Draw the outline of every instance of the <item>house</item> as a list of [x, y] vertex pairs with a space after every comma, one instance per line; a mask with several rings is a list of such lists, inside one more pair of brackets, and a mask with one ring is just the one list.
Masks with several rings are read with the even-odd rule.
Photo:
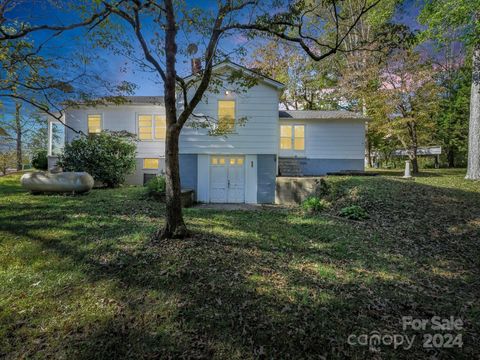
[[[224, 62], [214, 66], [214, 73], [217, 77], [219, 86], [215, 91], [208, 91], [195, 110], [195, 118], [215, 122], [214, 126], [229, 127], [228, 135], [211, 135], [208, 128], [187, 122], [181, 132], [179, 145], [180, 155], [180, 174], [182, 187], [195, 190], [197, 201], [221, 203], [273, 203], [275, 199], [275, 184], [277, 175], [308, 176], [323, 175], [329, 171], [352, 170], [363, 170], [365, 118], [353, 113], [344, 112], [300, 111], [279, 111], [279, 96], [284, 87], [281, 83], [230, 62]], [[140, 97], [127, 97], [127, 102], [119, 105], [98, 106], [93, 108], [81, 107], [65, 112], [64, 122], [71, 127], [82, 132], [92, 134], [105, 130], [119, 131], [124, 130], [138, 135], [136, 172], [127, 178], [127, 183], [140, 185], [153, 176], [162, 172], [165, 166], [165, 109], [162, 97], [152, 96]], [[255, 85], [241, 88], [227, 79], [228, 75], [239, 71], [256, 79]], [[55, 163], [54, 141], [49, 141], [49, 162], [51, 166]], [[79, 135], [69, 129], [65, 129], [65, 141], [69, 142]], [[50, 125], [51, 129], [59, 125], [52, 121]], [[179, 98], [178, 107], [182, 108], [182, 102]]]

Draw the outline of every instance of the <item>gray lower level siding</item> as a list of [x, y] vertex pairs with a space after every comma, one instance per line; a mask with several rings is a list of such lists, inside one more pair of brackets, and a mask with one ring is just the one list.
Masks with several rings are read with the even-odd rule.
[[300, 168], [303, 176], [316, 176], [325, 175], [330, 172], [349, 171], [364, 171], [364, 159], [297, 159]]
[[159, 158], [159, 169], [143, 169], [143, 158], [136, 158], [136, 167], [133, 173], [129, 175], [127, 175], [125, 183], [129, 185], [144, 185], [144, 180], [145, 174], [149, 174], [156, 175], [164, 173], [165, 167], [165, 158]]
[[198, 170], [197, 172], [198, 164], [198, 154], [179, 154], [179, 164], [181, 187], [183, 189], [190, 189], [195, 191], [195, 198], [197, 191], [197, 178]]
[[275, 185], [277, 164], [276, 163], [276, 155], [262, 155], [258, 154], [257, 157], [257, 203], [275, 203]]

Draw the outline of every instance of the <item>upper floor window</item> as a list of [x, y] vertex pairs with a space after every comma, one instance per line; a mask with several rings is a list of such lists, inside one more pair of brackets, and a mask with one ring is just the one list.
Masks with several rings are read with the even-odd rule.
[[305, 125], [280, 125], [280, 149], [284, 150], [288, 150], [303, 151], [305, 148]]
[[220, 130], [227, 132], [233, 130], [235, 126], [235, 100], [218, 100], [218, 126]]
[[138, 135], [140, 140], [152, 140], [153, 138], [153, 125], [152, 116], [150, 115], [139, 115], [138, 120]]
[[100, 133], [102, 129], [102, 116], [99, 114], [89, 114], [88, 116], [87, 114], [88, 132], [89, 134], [93, 134]]
[[150, 140], [157, 139], [164, 140], [166, 133], [166, 121], [165, 116], [157, 115], [138, 115], [138, 135], [140, 140]]
[[164, 140], [166, 136], [166, 120], [165, 116], [155, 115], [155, 138]]

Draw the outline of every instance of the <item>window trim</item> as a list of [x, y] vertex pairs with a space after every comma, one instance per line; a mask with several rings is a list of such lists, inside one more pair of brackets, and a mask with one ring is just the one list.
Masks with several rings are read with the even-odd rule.
[[89, 117], [92, 116], [99, 116], [100, 118], [100, 131], [99, 133], [104, 130], [104, 115], [103, 113], [93, 112], [87, 112], [86, 117], [87, 129], [87, 133], [88, 135], [92, 135], [99, 134], [96, 132], [90, 132], [89, 125]]
[[233, 127], [229, 132], [228, 130], [227, 134], [237, 133], [237, 118], [238, 112], [237, 103], [237, 99], [235, 98], [224, 97], [226, 98], [218, 98], [217, 101], [216, 114], [217, 112], [217, 129], [220, 125], [219, 108], [219, 106], [220, 102], [225, 101], [233, 101], [234, 103], [234, 122]]
[[[154, 158], [155, 157], [150, 157], [148, 158], [142, 158], [142, 170], [157, 170], [157, 172], [160, 168], [160, 157]], [[146, 167], [145, 166], [145, 160], [156, 160], [157, 162], [158, 163], [156, 168]]]

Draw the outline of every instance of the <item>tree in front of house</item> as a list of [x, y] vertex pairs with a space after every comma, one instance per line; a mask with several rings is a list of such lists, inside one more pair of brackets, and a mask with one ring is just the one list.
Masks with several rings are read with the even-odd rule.
[[431, 63], [422, 60], [420, 54], [414, 50], [408, 49], [398, 50], [389, 59], [379, 74], [376, 92], [372, 92], [370, 101], [372, 105], [368, 112], [380, 125], [380, 129], [389, 137], [395, 137], [398, 141], [408, 152], [408, 156], [412, 163], [414, 174], [419, 172], [417, 153], [418, 147], [432, 144], [435, 127], [435, 121], [439, 110], [441, 89], [436, 80], [436, 73]]
[[471, 81], [468, 148], [468, 161], [466, 178], [476, 180], [480, 179], [480, 8], [478, 0], [426, 0], [419, 17], [420, 22], [427, 26], [424, 34], [425, 38], [433, 40], [441, 44], [448, 43], [455, 41], [460, 42], [468, 49], [471, 54]]

